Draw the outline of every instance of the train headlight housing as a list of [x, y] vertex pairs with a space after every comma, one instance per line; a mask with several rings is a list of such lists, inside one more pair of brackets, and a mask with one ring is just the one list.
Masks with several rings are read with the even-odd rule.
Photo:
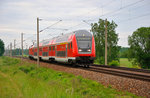
[[86, 50], [89, 52], [92, 50], [90, 49]]
[[83, 51], [81, 50], [83, 49], [79, 49], [79, 52]]

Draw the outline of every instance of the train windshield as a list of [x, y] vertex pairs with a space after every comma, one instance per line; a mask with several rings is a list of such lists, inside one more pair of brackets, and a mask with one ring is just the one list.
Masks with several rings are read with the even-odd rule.
[[78, 48], [81, 49], [79, 48], [84, 48], [88, 49], [91, 48], [92, 41], [92, 37], [78, 37], [77, 40]]

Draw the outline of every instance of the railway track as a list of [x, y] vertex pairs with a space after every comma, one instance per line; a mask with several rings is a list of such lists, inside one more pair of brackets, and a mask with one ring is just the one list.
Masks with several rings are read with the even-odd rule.
[[107, 68], [116, 69], [125, 70], [139, 72], [146, 73], [150, 73], [150, 70], [144, 69], [140, 69], [132, 68], [122, 67], [112, 66], [106, 65], [108, 66], [104, 65], [100, 65], [94, 64], [91, 66], [100, 67]]
[[109, 74], [117, 76], [125, 77], [135, 79], [146, 81], [149, 81], [150, 83], [150, 74], [148, 73], [138, 72], [134, 70], [135, 71], [131, 70], [133, 71], [129, 70], [123, 70], [118, 68], [118, 69], [109, 68], [103, 67], [104, 68], [100, 67], [91, 66], [88, 70], [91, 71], [98, 72], [102, 73]]
[[[100, 65], [92, 64], [94, 65], [90, 66], [90, 68], [77, 67], [83, 70], [91, 71], [96, 72], [107, 74], [118, 76], [129, 78], [141, 80], [150, 82], [150, 70], [140, 69], [130, 68], [122, 67], [108, 66], [104, 65]], [[60, 64], [58, 65], [67, 66], [64, 64]], [[23, 57], [23, 59], [28, 59], [27, 57]], [[16, 56], [18, 57], [16, 58], [22, 58], [20, 57]], [[70, 65], [69, 67], [71, 67]]]

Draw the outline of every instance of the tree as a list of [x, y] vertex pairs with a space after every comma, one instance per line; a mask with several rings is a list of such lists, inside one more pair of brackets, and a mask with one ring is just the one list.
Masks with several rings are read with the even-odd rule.
[[119, 57], [122, 58], [128, 58], [128, 49], [130, 48], [125, 47], [121, 47], [119, 54]]
[[[105, 60], [104, 55], [105, 57], [105, 20], [99, 19], [98, 23], [93, 23], [91, 24], [92, 28], [91, 26], [91, 32], [92, 30], [95, 39], [96, 53], [96, 59], [98, 59], [100, 64], [104, 64]], [[118, 46], [117, 45], [119, 39], [118, 38], [118, 34], [116, 34], [115, 28], [117, 27], [117, 23], [116, 25], [114, 21], [110, 22], [108, 20], [107, 24], [107, 28], [108, 34], [107, 33], [108, 45], [107, 49], [108, 51], [107, 55], [108, 59], [108, 63], [112, 61], [113, 60], [118, 60], [119, 62], [119, 53], [120, 47]]]
[[132, 35], [128, 37], [128, 43], [130, 47], [129, 50], [128, 54], [129, 60], [133, 60], [133, 63], [136, 64], [140, 65], [142, 68], [150, 68], [150, 27], [143, 27], [139, 28], [135, 31], [134, 31]]
[[4, 52], [4, 43], [0, 38], [0, 56], [2, 56]]

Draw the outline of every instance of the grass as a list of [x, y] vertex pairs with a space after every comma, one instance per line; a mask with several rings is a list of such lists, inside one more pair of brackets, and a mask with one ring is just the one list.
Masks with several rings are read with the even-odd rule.
[[43, 68], [37, 68], [35, 67], [36, 65], [26, 62], [22, 64], [21, 64], [19, 59], [17, 59], [6, 57], [0, 57], [0, 98], [10, 98], [8, 97], [15, 98], [64, 98], [100, 98], [117, 98], [115, 97], [121, 98], [121, 97], [125, 98], [138, 97], [130, 93], [118, 91], [114, 89], [111, 88], [111, 86], [106, 87], [99, 83], [98, 82], [82, 78], [81, 76], [76, 76], [62, 72], [51, 70], [53, 69]]
[[120, 58], [120, 66], [122, 67], [135, 68], [141, 68], [137, 65], [133, 65], [132, 62], [129, 61], [128, 58]]
[[[133, 65], [131, 61], [128, 60], [128, 58], [120, 58], [120, 64], [119, 65], [115, 65], [117, 66], [131, 68], [136, 68], [140, 69], [141, 68], [137, 65]], [[95, 59], [94, 64], [100, 64], [98, 60], [96, 60]]]

